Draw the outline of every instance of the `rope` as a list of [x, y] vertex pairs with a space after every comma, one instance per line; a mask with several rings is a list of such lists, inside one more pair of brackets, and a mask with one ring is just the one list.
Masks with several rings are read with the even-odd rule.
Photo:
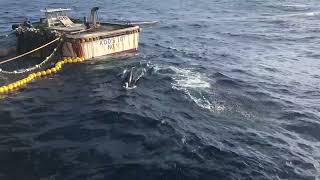
[[30, 74], [25, 78], [4, 86], [0, 86], [0, 95], [17, 89], [22, 87], [29, 83], [33, 80], [50, 75], [56, 73], [60, 70], [61, 70], [62, 66], [65, 64], [77, 63], [82, 62], [86, 59], [85, 58], [73, 57], [67, 57], [69, 58], [64, 58], [64, 59], [57, 62], [54, 67], [50, 68], [49, 69], [33, 73]]
[[44, 61], [41, 62], [41, 63], [34, 66], [26, 69], [22, 69], [13, 71], [5, 71], [0, 68], [0, 73], [5, 74], [21, 74], [32, 71], [38, 69], [39, 69], [51, 59], [57, 51], [59, 46], [61, 45], [61, 41], [59, 45], [58, 43], [57, 49], [56, 47], [51, 54], [47, 57], [46, 57]]
[[20, 55], [9, 59], [5, 60], [1, 62], [0, 61], [0, 65], [14, 60], [27, 55], [39, 50], [61, 39], [60, 38], [59, 36], [58, 38], [57, 38], [54, 40], [39, 47], [35, 49]]

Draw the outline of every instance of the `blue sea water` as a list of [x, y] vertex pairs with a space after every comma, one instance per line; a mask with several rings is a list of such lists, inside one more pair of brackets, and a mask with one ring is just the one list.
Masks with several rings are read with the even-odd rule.
[[[316, 0], [245, 0], [241, 1], [223, 0], [162, 0], [113, 1], [57, 0], [30, 0], [8, 1], [0, 0], [0, 32], [6, 34], [10, 29], [12, 23], [21, 22], [25, 16], [36, 22], [41, 15], [40, 9], [48, 7], [71, 7], [74, 11], [72, 15], [78, 17], [88, 15], [91, 7], [100, 6], [99, 19], [105, 21], [112, 19], [125, 20], [160, 21], [157, 25], [144, 27], [140, 38], [140, 48], [137, 54], [110, 58], [102, 57], [84, 63], [67, 66], [59, 73], [31, 83], [25, 88], [3, 97], [0, 102], [0, 179], [9, 180], [55, 180], [146, 179], [200, 179], [316, 179], [320, 179], [320, 10], [320, 1]], [[140, 76], [135, 89], [125, 90], [123, 72], [131, 69]], [[15, 78], [0, 74], [1, 84], [9, 83]]]

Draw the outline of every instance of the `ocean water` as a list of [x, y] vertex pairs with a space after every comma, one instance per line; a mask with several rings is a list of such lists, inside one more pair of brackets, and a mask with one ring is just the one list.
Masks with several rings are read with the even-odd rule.
[[[59, 73], [31, 83], [27, 87], [0, 98], [0, 180], [50, 180], [151, 179], [185, 180], [242, 179], [309, 179], [320, 180], [320, 172], [320, 2], [316, 0], [247, 0], [243, 1], [221, 0], [168, 0], [158, 1], [152, 0], [122, 1], [30, 0], [8, 1], [0, 0], [0, 32], [5, 35], [10, 29], [12, 23], [21, 22], [26, 16], [35, 22], [41, 15], [39, 10], [48, 7], [71, 7], [74, 11], [72, 15], [78, 17], [88, 15], [91, 7], [100, 6], [99, 17], [102, 22], [111, 19], [125, 20], [160, 21], [155, 25], [142, 27], [139, 53], [110, 58], [102, 57], [80, 64], [68, 65]], [[125, 89], [126, 73], [131, 71], [136, 82], [133, 89]], [[1, 84], [10, 83], [15, 77], [0, 74]], [[3, 47], [7, 39], [1, 39]]]

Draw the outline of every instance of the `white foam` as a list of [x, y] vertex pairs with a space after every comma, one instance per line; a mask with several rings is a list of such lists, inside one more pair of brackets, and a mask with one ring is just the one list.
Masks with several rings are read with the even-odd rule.
[[276, 15], [272, 17], [298, 17], [296, 16], [304, 17], [309, 16], [307, 17], [318, 16], [320, 15], [320, 11], [313, 11], [315, 12], [311, 12], [297, 13], [293, 14], [281, 15]]
[[[174, 82], [172, 84], [172, 88], [183, 92], [188, 97], [197, 105], [202, 108], [214, 112], [220, 112], [225, 110], [225, 109], [224, 105], [217, 104], [214, 100], [210, 100], [208, 96], [213, 93], [212, 92], [212, 88], [208, 77], [201, 73], [195, 71], [191, 69], [184, 69], [171, 66], [165, 68], [165, 69], [169, 69], [173, 71], [175, 74], [169, 75], [173, 78]], [[156, 67], [155, 70], [157, 71], [163, 68], [159, 67]]]
[[305, 13], [306, 16], [316, 16], [320, 15], [320, 14], [319, 10], [318, 12], [313, 12]]
[[207, 82], [208, 78], [197, 72], [192, 71], [188, 69], [182, 69], [170, 66], [170, 69], [174, 71], [177, 74], [172, 78], [177, 82], [173, 84], [173, 86], [187, 88], [210, 88], [211, 86], [209, 82]]
[[[214, 84], [213, 80], [208, 77], [204, 74], [196, 71], [190, 68], [186, 69], [187, 68], [180, 68], [172, 66], [165, 66], [157, 65], [153, 66], [154, 72], [165, 75], [170, 76], [174, 80], [171, 84], [173, 89], [179, 90], [179, 91], [183, 92], [187, 99], [191, 100], [193, 102], [199, 107], [215, 113], [223, 113], [236, 112], [242, 116], [250, 119], [254, 117], [254, 115], [250, 113], [243, 110], [235, 104], [231, 105], [226, 104], [223, 100], [219, 99], [215, 94], [214, 87], [211, 85]], [[166, 71], [170, 69], [172, 71]]]
[[225, 110], [226, 109], [224, 105], [219, 105], [215, 103], [211, 102], [206, 98], [204, 96], [198, 97], [191, 95], [189, 91], [187, 89], [185, 92], [191, 99], [192, 100], [200, 107], [204, 109], [211, 110], [209, 111], [216, 112], [221, 112]]

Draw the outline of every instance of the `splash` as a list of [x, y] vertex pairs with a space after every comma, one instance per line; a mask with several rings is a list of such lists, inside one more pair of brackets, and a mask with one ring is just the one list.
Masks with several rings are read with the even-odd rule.
[[[181, 91], [197, 105], [203, 109], [206, 109], [212, 112], [221, 112], [225, 110], [225, 106], [222, 103], [218, 102], [214, 96], [211, 83], [209, 82], [209, 78], [202, 74], [191, 69], [184, 69], [171, 66], [168, 67], [163, 69], [168, 69], [175, 73], [170, 75], [174, 81], [174, 82], [170, 83], [172, 84], [172, 88]], [[158, 68], [158, 70], [160, 69], [162, 68]]]

